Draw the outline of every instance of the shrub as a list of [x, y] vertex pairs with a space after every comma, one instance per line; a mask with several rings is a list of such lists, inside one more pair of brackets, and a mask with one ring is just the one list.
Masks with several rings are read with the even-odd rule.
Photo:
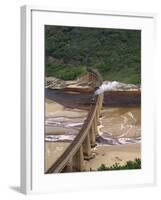
[[106, 164], [103, 164], [96, 170], [101, 171], [105, 171], [116, 170], [120, 170], [135, 169], [141, 169], [141, 159], [137, 158], [133, 161], [127, 161], [125, 165], [121, 165], [118, 163], [116, 163], [109, 167], [107, 166], [104, 165]]
[[140, 76], [141, 72], [141, 34], [140, 30], [128, 30], [97, 28], [93, 28], [58, 26], [50, 26], [46, 25], [45, 28], [45, 67], [47, 76], [53, 76], [67, 80], [71, 80], [81, 75], [85, 68], [81, 66], [90, 67], [98, 69], [105, 81], [106, 80], [115, 80], [127, 83], [140, 83], [141, 80]]

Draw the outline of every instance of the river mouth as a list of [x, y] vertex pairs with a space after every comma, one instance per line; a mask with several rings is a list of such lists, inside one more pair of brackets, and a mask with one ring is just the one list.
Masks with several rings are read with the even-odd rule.
[[[121, 104], [115, 105], [120, 99], [120, 93], [111, 94], [105, 94], [104, 100], [104, 104], [103, 108], [101, 112], [100, 123], [101, 123], [98, 129], [98, 135], [96, 139], [98, 145], [114, 145], [140, 143], [141, 139], [141, 117], [140, 96], [137, 94], [131, 95], [121, 96]], [[46, 89], [46, 105], [45, 128], [45, 142], [67, 142], [71, 143], [79, 132], [87, 116], [89, 108], [90, 101], [92, 94], [88, 94], [73, 93], [55, 90]], [[113, 100], [114, 104], [111, 104], [110, 98]]]
[[[96, 138], [96, 142], [97, 146], [94, 148], [92, 148], [92, 152], [96, 155], [95, 159], [85, 162], [85, 170], [90, 172], [90, 169], [96, 170], [103, 163], [110, 165], [115, 164], [113, 163], [118, 162], [123, 165], [126, 161], [135, 159], [137, 157], [141, 157], [140, 142], [141, 144], [141, 118], [140, 95], [130, 93], [129, 95], [125, 92], [123, 96], [119, 91], [118, 96], [116, 92], [114, 93], [109, 93], [105, 94], [104, 99], [103, 107], [101, 111], [100, 121], [100, 125], [98, 127], [98, 134]], [[47, 171], [53, 164], [63, 153], [67, 149], [74, 139], [78, 134], [83, 125], [84, 121], [87, 117], [90, 105], [91, 93], [82, 93], [57, 90], [46, 89], [45, 102], [45, 171]]]

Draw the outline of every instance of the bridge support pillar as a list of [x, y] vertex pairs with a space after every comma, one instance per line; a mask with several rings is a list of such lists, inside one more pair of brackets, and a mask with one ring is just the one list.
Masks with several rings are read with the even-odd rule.
[[97, 121], [97, 117], [95, 115], [94, 120], [94, 126], [95, 138], [98, 134]]
[[96, 111], [97, 124], [98, 125], [100, 125], [101, 124], [100, 119], [100, 110]]
[[100, 97], [100, 101], [99, 110], [101, 111], [103, 105], [104, 95], [102, 93]]
[[84, 167], [83, 169], [84, 163], [83, 151], [82, 144], [81, 146], [75, 155], [74, 154], [73, 161], [73, 171], [83, 171]]
[[94, 127], [94, 125], [93, 123], [89, 131], [90, 137], [90, 141], [91, 147], [95, 147], [96, 145], [96, 139]]
[[73, 161], [74, 160], [70, 159], [67, 164], [63, 170], [63, 172], [73, 172]]
[[100, 120], [100, 116], [103, 102], [103, 98], [104, 98], [103, 94], [100, 94], [99, 98], [98, 96], [99, 100], [98, 107], [96, 117], [97, 115], [97, 125], [100, 125], [101, 124]]
[[88, 133], [83, 143], [83, 150], [84, 158], [85, 160], [89, 160], [89, 159], [93, 158], [92, 151], [91, 150], [90, 137], [89, 133]]

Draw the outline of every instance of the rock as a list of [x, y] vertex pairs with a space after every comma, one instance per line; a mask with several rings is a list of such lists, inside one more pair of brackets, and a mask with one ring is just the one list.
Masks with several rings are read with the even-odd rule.
[[45, 80], [45, 86], [46, 88], [55, 89], [62, 89], [66, 87], [66, 82], [62, 80], [58, 79], [54, 77], [46, 77]]
[[76, 80], [71, 81], [67, 81], [61, 80], [57, 78], [53, 77], [46, 77], [45, 80], [45, 87], [51, 89], [63, 89], [68, 91], [81, 92], [93, 92], [94, 87], [93, 89], [92, 84], [89, 80], [89, 76], [87, 72], [87, 74], [83, 76]]

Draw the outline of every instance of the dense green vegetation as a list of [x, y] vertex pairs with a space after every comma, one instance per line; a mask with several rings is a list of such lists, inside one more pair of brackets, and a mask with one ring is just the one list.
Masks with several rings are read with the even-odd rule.
[[64, 26], [45, 26], [45, 62], [46, 76], [54, 76], [66, 80], [71, 80], [85, 73], [88, 68], [95, 68], [99, 70], [105, 80], [115, 80], [130, 83], [140, 83], [141, 65], [141, 32], [138, 30], [126, 30], [98, 28], [69, 27]]
[[103, 164], [98, 168], [98, 171], [105, 171], [116, 170], [120, 170], [135, 169], [141, 169], [141, 159], [136, 158], [134, 161], [127, 161], [125, 165], [120, 165], [117, 163], [116, 163], [113, 165], [109, 167], [108, 167]]

